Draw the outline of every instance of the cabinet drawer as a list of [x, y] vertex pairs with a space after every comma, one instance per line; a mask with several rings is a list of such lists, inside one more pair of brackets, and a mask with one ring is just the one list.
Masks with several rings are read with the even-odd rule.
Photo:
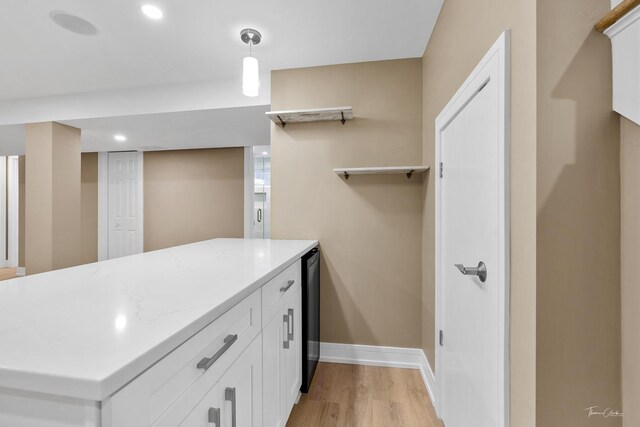
[[232, 308], [158, 362], [106, 401], [103, 407], [103, 417], [105, 427], [116, 426], [130, 426], [140, 427], [154, 425], [169, 425], [165, 421], [184, 418], [207, 393], [234, 361], [261, 331], [261, 290], [258, 290]]
[[266, 325], [273, 316], [278, 313], [281, 306], [285, 300], [285, 296], [295, 291], [295, 288], [300, 287], [301, 283], [301, 260], [297, 261], [262, 287], [262, 315], [263, 325]]

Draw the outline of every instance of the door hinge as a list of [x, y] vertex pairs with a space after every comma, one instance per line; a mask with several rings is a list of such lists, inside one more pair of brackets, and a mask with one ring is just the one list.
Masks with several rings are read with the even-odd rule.
[[439, 332], [439, 345], [442, 346], [443, 346], [443, 332], [441, 329]]
[[439, 169], [439, 174], [440, 178], [443, 178], [443, 162], [440, 162]]

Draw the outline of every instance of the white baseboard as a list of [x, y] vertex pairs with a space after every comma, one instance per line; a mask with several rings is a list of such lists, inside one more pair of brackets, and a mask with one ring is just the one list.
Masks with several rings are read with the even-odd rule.
[[349, 364], [416, 369], [420, 370], [426, 388], [433, 405], [437, 408], [435, 397], [435, 377], [424, 352], [422, 349], [391, 347], [326, 343], [322, 342], [320, 345], [320, 362]]
[[420, 369], [422, 349], [357, 345], [326, 343], [322, 342], [320, 345], [320, 360], [324, 362], [365, 365], [403, 368]]
[[421, 356], [420, 371], [428, 393], [431, 400], [436, 410], [439, 406], [436, 404], [435, 391], [435, 376], [433, 371], [423, 350], [419, 350], [421, 351]]
[[16, 272], [16, 276], [21, 277], [26, 275], [25, 267], [17, 267]]

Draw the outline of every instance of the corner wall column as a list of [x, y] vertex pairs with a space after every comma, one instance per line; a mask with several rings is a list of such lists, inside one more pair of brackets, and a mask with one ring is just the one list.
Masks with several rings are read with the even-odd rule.
[[33, 274], [78, 265], [81, 261], [81, 172], [80, 129], [52, 122], [29, 124], [25, 126], [26, 141], [25, 190], [25, 262], [26, 274]]

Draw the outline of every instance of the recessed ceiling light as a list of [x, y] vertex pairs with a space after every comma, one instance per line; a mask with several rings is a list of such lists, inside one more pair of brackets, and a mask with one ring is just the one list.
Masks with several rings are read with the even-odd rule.
[[141, 6], [141, 10], [147, 17], [151, 19], [158, 20], [163, 18], [163, 13], [161, 9], [154, 5], [150, 4], [145, 4]]
[[125, 136], [121, 134], [116, 134], [115, 136], [114, 134], [114, 139], [119, 142], [123, 142], [127, 140], [126, 136]]
[[49, 14], [51, 20], [56, 24], [69, 31], [77, 34], [90, 36], [98, 34], [98, 29], [91, 23], [82, 18], [63, 11], [55, 10]]

